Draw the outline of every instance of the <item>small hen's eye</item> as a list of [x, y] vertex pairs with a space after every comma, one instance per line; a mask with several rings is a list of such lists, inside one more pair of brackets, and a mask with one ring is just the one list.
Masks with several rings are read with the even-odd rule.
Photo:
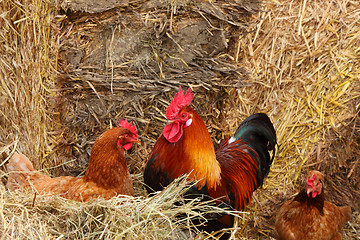
[[127, 138], [130, 136], [127, 134], [126, 133], [124, 137]]

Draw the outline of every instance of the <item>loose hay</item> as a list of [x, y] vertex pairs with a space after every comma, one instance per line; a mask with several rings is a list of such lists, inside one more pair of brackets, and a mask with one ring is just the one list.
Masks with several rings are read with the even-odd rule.
[[[191, 236], [189, 231], [185, 231], [188, 226], [192, 226], [192, 220], [201, 216], [198, 211], [206, 213], [216, 213], [224, 211], [205, 204], [199, 204], [197, 199], [176, 207], [175, 202], [183, 200], [181, 196], [189, 187], [185, 181], [179, 180], [165, 189], [162, 193], [150, 198], [141, 197], [119, 196], [107, 201], [102, 199], [96, 199], [86, 203], [82, 203], [52, 196], [34, 196], [29, 193], [10, 193], [1, 186], [2, 192], [0, 206], [2, 217], [1, 223], [2, 227], [2, 238], [7, 239], [113, 239], [187, 239]], [[183, 218], [177, 218], [178, 214], [183, 214]], [[195, 234], [197, 230], [193, 229], [191, 234]], [[229, 214], [235, 214], [229, 210]]]
[[[250, 114], [259, 111], [268, 113], [274, 124], [278, 135], [279, 151], [263, 188], [257, 191], [251, 204], [233, 232], [240, 239], [269, 239], [274, 237], [274, 214], [284, 200], [291, 199], [298, 191], [303, 177], [309, 169], [318, 169], [326, 174], [327, 199], [339, 205], [351, 205], [353, 218], [344, 227], [344, 239], [360, 239], [359, 147], [360, 139], [359, 111], [360, 105], [360, 48], [360, 11], [358, 1], [272, 1], [264, 2], [261, 10], [258, 1], [146, 1], [122, 1], [122, 6], [102, 12], [95, 9], [76, 13], [75, 1], [57, 2], [68, 9], [64, 11], [46, 1], [19, 1], [0, 2], [1, 48], [0, 69], [1, 76], [0, 135], [1, 152], [0, 175], [5, 183], [4, 164], [11, 153], [16, 150], [28, 155], [38, 168], [45, 168], [53, 175], [68, 174], [81, 175], [86, 168], [91, 146], [98, 135], [110, 126], [114, 126], [120, 117], [126, 117], [136, 121], [142, 144], [127, 154], [130, 170], [133, 174], [137, 198], [131, 199], [116, 198], [109, 201], [97, 200], [86, 205], [48, 196], [36, 196], [36, 205], [32, 207], [33, 195], [8, 193], [0, 184], [1, 229], [9, 234], [5, 238], [23, 239], [65, 238], [137, 238], [142, 239], [185, 238], [179, 230], [178, 220], [174, 216], [185, 209], [172, 207], [174, 193], [164, 192], [162, 201], [146, 198], [141, 175], [145, 161], [165, 122], [165, 109], [178, 86], [192, 87], [195, 92], [194, 105], [205, 121], [214, 141], [233, 133], [240, 122]], [[147, 218], [151, 206], [159, 212]]]

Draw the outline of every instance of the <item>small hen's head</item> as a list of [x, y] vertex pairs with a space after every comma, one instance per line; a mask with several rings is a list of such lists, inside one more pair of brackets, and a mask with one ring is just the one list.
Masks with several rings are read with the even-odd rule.
[[168, 122], [163, 131], [163, 135], [168, 141], [173, 143], [178, 141], [181, 137], [183, 133], [183, 129], [191, 125], [192, 121], [192, 114], [186, 111], [185, 108], [191, 104], [194, 94], [192, 93], [190, 87], [185, 93], [180, 86], [179, 91], [174, 97], [167, 109], [166, 113], [166, 117]]
[[308, 196], [314, 198], [322, 193], [323, 187], [323, 177], [321, 172], [314, 170], [310, 171], [309, 171], [307, 175], [306, 187], [305, 188]]
[[131, 122], [128, 122], [127, 119], [123, 120], [124, 119], [120, 119], [119, 124], [119, 126], [125, 129], [124, 133], [120, 134], [118, 138], [118, 145], [123, 147], [125, 150], [129, 150], [132, 146], [133, 142], [137, 143], [141, 142], [138, 139], [135, 122], [134, 124], [131, 120]]

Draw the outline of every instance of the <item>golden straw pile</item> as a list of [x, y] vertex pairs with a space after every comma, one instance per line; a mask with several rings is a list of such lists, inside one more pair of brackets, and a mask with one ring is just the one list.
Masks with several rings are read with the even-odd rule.
[[[243, 119], [254, 112], [265, 112], [270, 116], [277, 132], [278, 148], [274, 163], [262, 189], [256, 191], [250, 206], [241, 213], [233, 232], [237, 239], [274, 239], [274, 215], [282, 202], [291, 198], [299, 191], [302, 178], [310, 168], [325, 172], [327, 199], [338, 205], [352, 206], [352, 218], [344, 227], [343, 239], [360, 239], [360, 123], [360, 2], [348, 0], [326, 1], [265, 1], [257, 8], [258, 1], [204, 1], [170, 1], [145, 7], [141, 1], [125, 1], [119, 8], [107, 10], [103, 13], [94, 12], [84, 13], [73, 10], [62, 1], [56, 2], [34, 0], [12, 1], [0, 1], [0, 155], [0, 231], [3, 239], [184, 239], [194, 236], [180, 229], [190, 225], [190, 219], [199, 213], [194, 210], [196, 203], [174, 206], [187, 186], [180, 180], [159, 195], [148, 199], [143, 187], [142, 172], [147, 158], [165, 123], [165, 109], [179, 85], [192, 88], [195, 93], [193, 104], [202, 116], [215, 142], [221, 138], [232, 134]], [[135, 183], [135, 197], [118, 197], [107, 201], [100, 199], [85, 203], [79, 203], [52, 196], [35, 196], [30, 193], [11, 193], [5, 188], [6, 178], [5, 164], [14, 151], [25, 153], [33, 162], [35, 167], [55, 176], [68, 174], [81, 175], [85, 169], [92, 143], [101, 132], [116, 124], [121, 116], [135, 121], [142, 144], [128, 153], [129, 167]], [[201, 23], [208, 31], [201, 41], [212, 38], [223, 39], [215, 44], [221, 50], [215, 51], [214, 42], [201, 42], [210, 51], [190, 59], [182, 49], [196, 44], [185, 39], [183, 28], [190, 21]], [[115, 38], [125, 33], [130, 35], [141, 25], [125, 51]], [[138, 19], [125, 26], [117, 23], [133, 17]], [[99, 42], [98, 33], [112, 38]], [[182, 221], [174, 216], [184, 213], [188, 217]], [[205, 205], [199, 205], [208, 211], [219, 211]], [[235, 4], [241, 4], [242, 10], [238, 11]], [[212, 237], [201, 235], [200, 239]]]

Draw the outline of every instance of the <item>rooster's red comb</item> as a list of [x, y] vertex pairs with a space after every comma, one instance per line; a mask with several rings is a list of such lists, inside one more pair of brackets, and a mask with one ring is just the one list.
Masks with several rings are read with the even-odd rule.
[[179, 91], [176, 95], [175, 93], [174, 99], [171, 102], [167, 109], [166, 114], [166, 118], [169, 120], [173, 119], [177, 116], [179, 112], [184, 106], [188, 106], [191, 104], [193, 97], [194, 94], [192, 93], [190, 87], [186, 92], [185, 94], [180, 85], [179, 87]]
[[136, 125], [132, 121], [130, 122], [127, 121], [127, 119], [123, 120], [124, 119], [120, 119], [119, 124], [119, 126], [127, 129], [134, 135], [137, 137]]

